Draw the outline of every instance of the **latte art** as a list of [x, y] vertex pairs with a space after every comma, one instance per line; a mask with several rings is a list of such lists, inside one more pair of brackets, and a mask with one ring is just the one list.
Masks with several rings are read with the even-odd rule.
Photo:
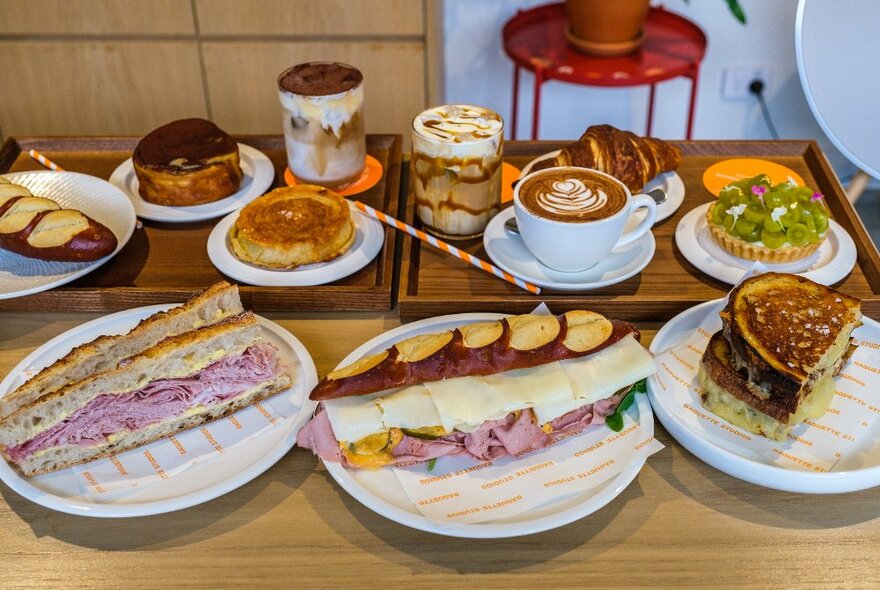
[[546, 211], [564, 214], [574, 212], [590, 212], [600, 209], [606, 205], [608, 201], [606, 193], [600, 190], [594, 190], [586, 186], [582, 181], [575, 179], [554, 182], [550, 191], [541, 192], [536, 195], [537, 204]]
[[613, 215], [622, 209], [627, 201], [626, 191], [616, 182], [604, 176], [585, 169], [574, 173], [570, 170], [554, 172], [550, 171], [527, 180], [519, 189], [519, 198], [526, 209], [538, 216], [560, 221], [580, 222], [597, 220]]

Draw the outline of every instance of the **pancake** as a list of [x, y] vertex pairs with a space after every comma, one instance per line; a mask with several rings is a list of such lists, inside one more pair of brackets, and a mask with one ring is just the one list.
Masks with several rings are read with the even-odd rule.
[[229, 244], [234, 255], [241, 260], [259, 266], [276, 269], [290, 269], [309, 264], [329, 261], [345, 253], [355, 241], [355, 230], [347, 201], [329, 189], [314, 185], [297, 185], [292, 187], [278, 188], [253, 201], [242, 209], [229, 234]]
[[133, 153], [134, 170], [139, 181], [139, 195], [150, 203], [169, 206], [188, 206], [209, 203], [227, 197], [239, 190], [243, 174], [241, 169], [238, 146], [234, 139], [211, 122], [203, 119], [194, 118], [174, 121], [152, 131], [139, 142]]

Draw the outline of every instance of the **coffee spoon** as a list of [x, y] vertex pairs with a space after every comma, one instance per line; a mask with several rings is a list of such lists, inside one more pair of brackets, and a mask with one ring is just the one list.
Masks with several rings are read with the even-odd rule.
[[[663, 203], [667, 200], [667, 195], [663, 188], [656, 188], [646, 193], [653, 198], [655, 202], [659, 205]], [[512, 234], [520, 234], [515, 217], [512, 217], [504, 222], [504, 229]]]

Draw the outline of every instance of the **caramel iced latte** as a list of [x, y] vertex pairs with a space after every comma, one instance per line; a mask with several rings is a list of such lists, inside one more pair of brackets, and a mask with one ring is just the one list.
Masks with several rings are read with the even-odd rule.
[[278, 84], [280, 101], [283, 108], [283, 127], [289, 167], [298, 180], [304, 183], [335, 187], [354, 181], [359, 177], [365, 165], [366, 145], [363, 116], [363, 76], [359, 70], [345, 64], [329, 62], [314, 62], [296, 65], [279, 75]]
[[445, 105], [424, 111], [413, 120], [412, 163], [418, 216], [429, 231], [448, 238], [467, 238], [479, 236], [500, 206], [502, 165], [503, 123], [499, 115], [486, 108], [468, 105]]

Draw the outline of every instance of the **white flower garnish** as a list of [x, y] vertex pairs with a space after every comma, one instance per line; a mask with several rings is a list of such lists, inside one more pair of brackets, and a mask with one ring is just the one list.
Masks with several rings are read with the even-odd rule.
[[780, 218], [787, 213], [787, 207], [781, 206], [773, 209], [770, 215], [772, 220], [777, 223], [781, 224]]
[[735, 225], [739, 217], [743, 214], [747, 207], [746, 203], [733, 206], [724, 212], [733, 217], [733, 225]]

